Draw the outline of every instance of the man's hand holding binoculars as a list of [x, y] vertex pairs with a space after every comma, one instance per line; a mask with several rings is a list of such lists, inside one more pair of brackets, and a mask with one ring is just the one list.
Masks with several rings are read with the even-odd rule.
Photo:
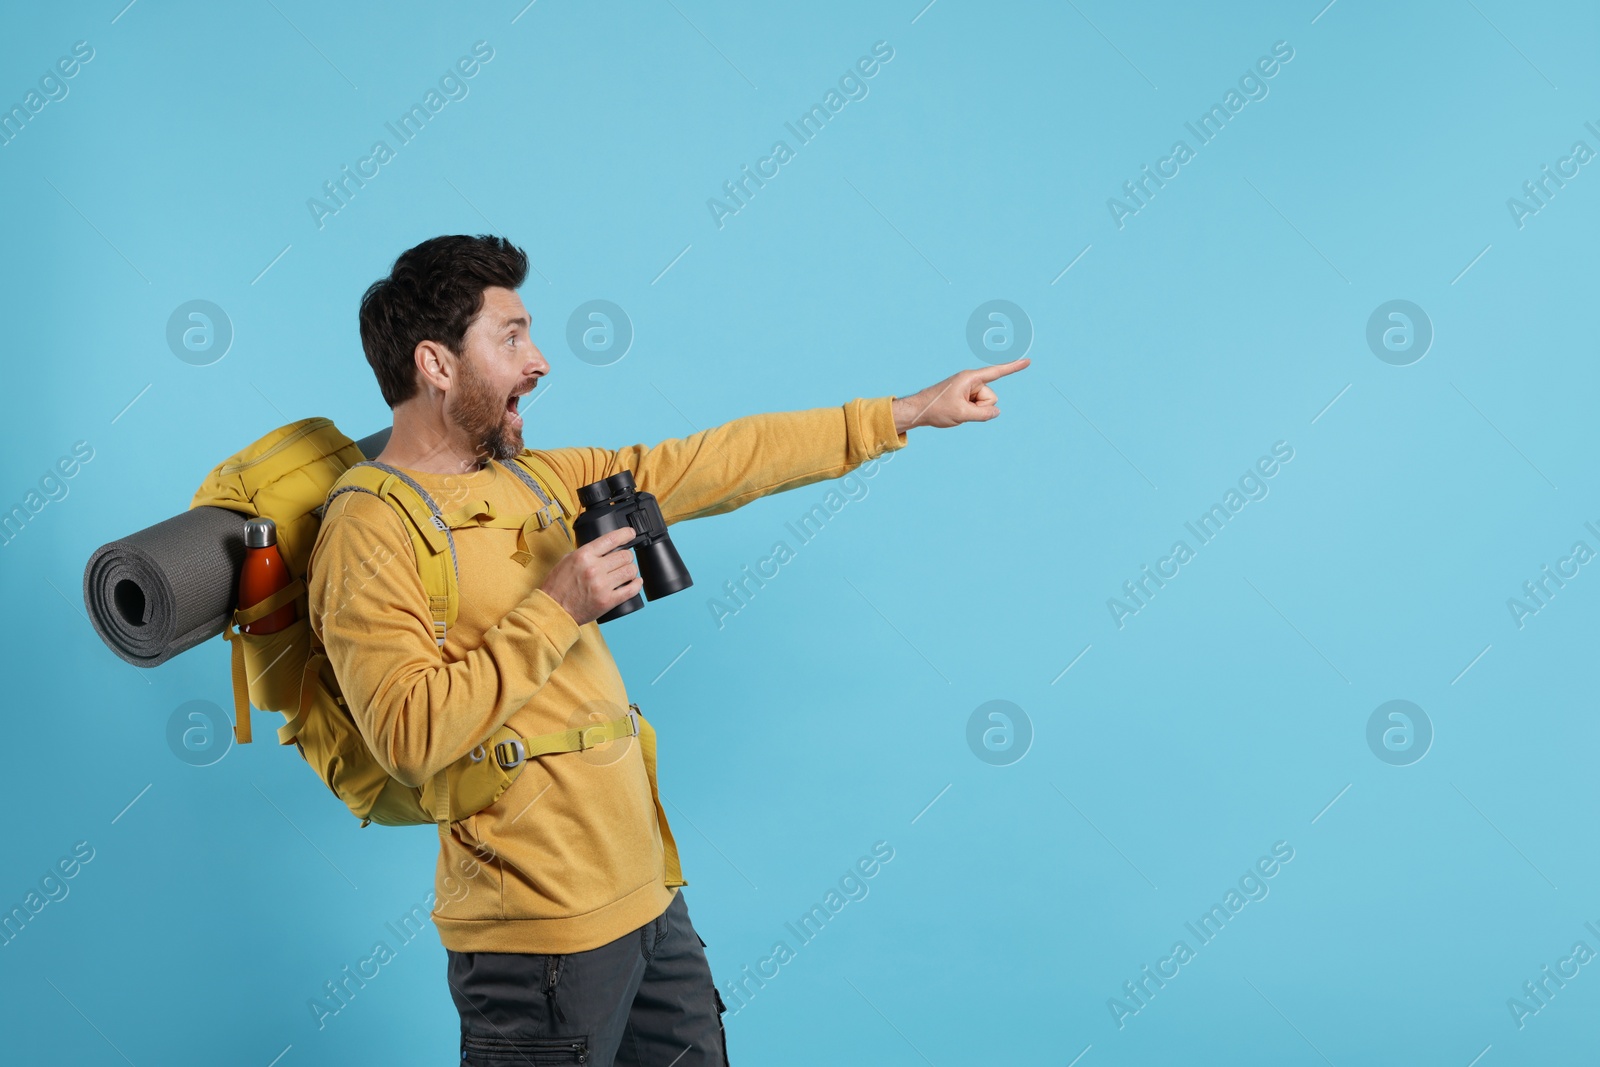
[[639, 593], [644, 585], [632, 552], [612, 552], [617, 548], [630, 542], [637, 532], [627, 525], [604, 534], [563, 556], [549, 572], [541, 588], [566, 610], [580, 626], [593, 621], [612, 608]]
[[997, 396], [987, 383], [1025, 368], [1031, 361], [1025, 357], [1010, 362], [977, 369], [962, 371], [911, 396], [895, 398], [892, 405], [896, 432], [901, 433], [918, 426], [945, 428], [976, 421], [987, 421], [998, 416]]

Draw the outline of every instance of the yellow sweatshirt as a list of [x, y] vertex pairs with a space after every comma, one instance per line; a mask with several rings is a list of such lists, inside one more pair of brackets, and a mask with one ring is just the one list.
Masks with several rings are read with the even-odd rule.
[[[528, 565], [513, 561], [518, 530], [475, 526], [453, 531], [459, 562], [460, 617], [439, 649], [409, 534], [391, 505], [367, 493], [341, 493], [328, 508], [308, 568], [310, 625], [324, 646], [351, 712], [379, 764], [400, 781], [416, 786], [473, 749], [504, 723], [526, 738], [624, 715], [630, 698], [597, 622], [580, 625], [539, 587], [554, 564], [574, 547], [556, 524], [530, 537]], [[445, 947], [455, 950], [566, 954], [598, 947], [657, 918], [671, 901], [662, 838], [638, 738], [621, 738], [587, 750], [531, 760], [500, 800], [475, 816], [441, 828], [433, 917]], [[753, 415], [655, 446], [537, 450], [575, 499], [577, 487], [632, 469], [638, 488], [656, 495], [667, 523], [724, 513], [761, 496], [841, 476], [907, 441], [894, 427], [890, 396], [827, 408]], [[481, 498], [499, 515], [527, 515], [540, 505], [521, 480], [495, 462], [476, 472], [446, 475], [407, 470], [447, 514]]]

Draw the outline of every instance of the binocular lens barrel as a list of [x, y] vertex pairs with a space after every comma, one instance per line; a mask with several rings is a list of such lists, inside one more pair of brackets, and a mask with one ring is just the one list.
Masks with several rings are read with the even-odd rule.
[[693, 583], [688, 571], [679, 554], [670, 540], [664, 539], [653, 544], [639, 546], [636, 550], [637, 563], [643, 582], [643, 594], [652, 601], [690, 587]]

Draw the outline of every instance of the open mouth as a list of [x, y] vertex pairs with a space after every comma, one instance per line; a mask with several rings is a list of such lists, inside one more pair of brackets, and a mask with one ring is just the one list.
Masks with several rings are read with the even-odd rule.
[[538, 384], [536, 380], [525, 390], [508, 395], [506, 402], [506, 410], [507, 416], [514, 429], [520, 429], [524, 423], [519, 410], [520, 400]]

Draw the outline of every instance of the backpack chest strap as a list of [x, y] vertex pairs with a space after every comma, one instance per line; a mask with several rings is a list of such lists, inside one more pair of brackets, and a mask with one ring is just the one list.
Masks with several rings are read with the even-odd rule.
[[446, 526], [453, 530], [471, 526], [488, 527], [500, 527], [508, 525], [507, 520], [498, 515], [492, 504], [486, 499], [470, 500], [453, 511], [440, 515]]
[[469, 502], [461, 508], [441, 516], [451, 531], [469, 527], [517, 530], [516, 547], [510, 558], [522, 566], [528, 566], [533, 560], [532, 546], [534, 535], [561, 520], [562, 512], [560, 503], [550, 502], [537, 511], [529, 514], [501, 514], [487, 499]]
[[[513, 512], [503, 513], [497, 510], [489, 500], [481, 499], [469, 502], [459, 509], [442, 515], [443, 520], [452, 530], [475, 526], [488, 528], [541, 530], [552, 524], [548, 506], [530, 514]], [[555, 503], [554, 508], [559, 512], [560, 505]]]

